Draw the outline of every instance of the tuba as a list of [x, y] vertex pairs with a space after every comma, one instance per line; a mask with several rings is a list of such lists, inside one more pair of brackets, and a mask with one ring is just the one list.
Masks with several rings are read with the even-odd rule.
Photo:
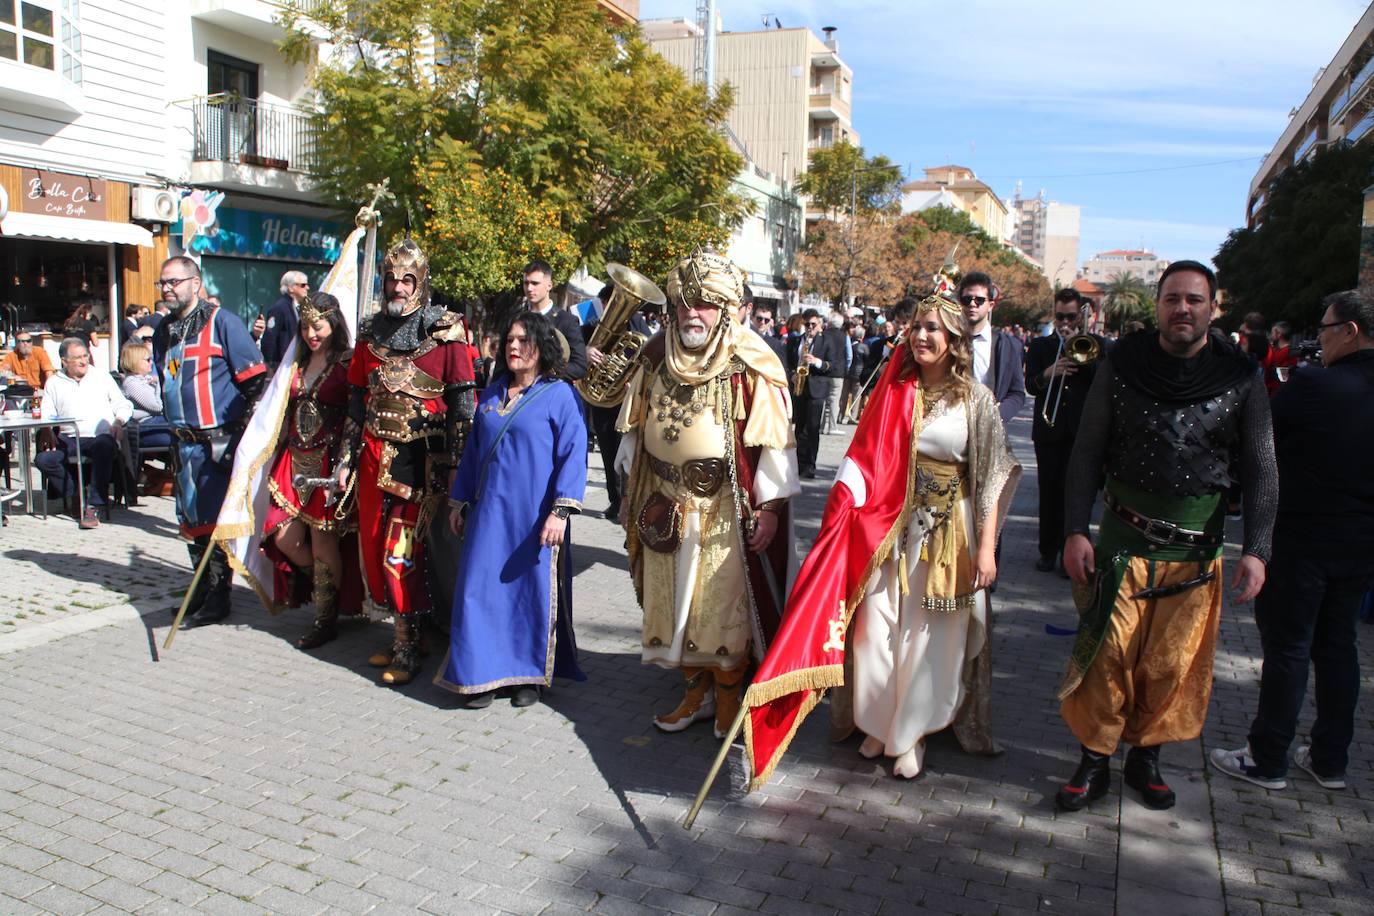
[[645, 276], [619, 263], [607, 262], [606, 270], [615, 288], [587, 345], [602, 351], [604, 358], [600, 365], [589, 364], [586, 376], [575, 383], [585, 402], [600, 407], [614, 407], [623, 400], [626, 386], [636, 358], [647, 340], [643, 334], [628, 330], [629, 319], [643, 304], [666, 305], [666, 296], [660, 288]]

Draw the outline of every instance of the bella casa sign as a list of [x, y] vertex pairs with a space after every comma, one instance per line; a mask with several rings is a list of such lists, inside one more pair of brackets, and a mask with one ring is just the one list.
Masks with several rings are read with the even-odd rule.
[[21, 192], [18, 209], [22, 212], [53, 216], [103, 221], [107, 219], [106, 183], [104, 179], [89, 178], [24, 167], [21, 171]]

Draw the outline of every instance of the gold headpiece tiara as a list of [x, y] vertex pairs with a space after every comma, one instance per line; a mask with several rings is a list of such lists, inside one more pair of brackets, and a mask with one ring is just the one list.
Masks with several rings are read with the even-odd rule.
[[299, 315], [300, 322], [307, 326], [311, 325], [337, 310], [339, 306], [337, 298], [330, 294], [319, 292], [309, 298], [300, 306]]
[[957, 300], [957, 281], [960, 274], [955, 258], [960, 242], [956, 243], [933, 278], [933, 292], [918, 303], [918, 313], [938, 309], [962, 318], [962, 311]]

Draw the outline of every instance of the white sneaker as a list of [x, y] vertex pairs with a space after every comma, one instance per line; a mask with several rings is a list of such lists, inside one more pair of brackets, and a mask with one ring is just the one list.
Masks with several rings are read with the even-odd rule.
[[1286, 788], [1286, 779], [1282, 777], [1267, 777], [1254, 774], [1256, 766], [1248, 744], [1244, 748], [1233, 750], [1215, 749], [1210, 752], [1209, 759], [1214, 767], [1225, 774], [1271, 790], [1281, 790]]
[[1295, 750], [1293, 758], [1294, 764], [1305, 772], [1323, 788], [1335, 790], [1342, 790], [1348, 788], [1344, 775], [1331, 777], [1319, 775], [1313, 768], [1311, 760], [1311, 745], [1302, 745]]

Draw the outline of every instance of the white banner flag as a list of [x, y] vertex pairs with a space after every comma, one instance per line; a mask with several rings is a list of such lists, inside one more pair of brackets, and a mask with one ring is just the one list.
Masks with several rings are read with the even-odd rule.
[[[246, 580], [270, 612], [279, 613], [283, 608], [275, 601], [272, 593], [273, 571], [271, 562], [260, 549], [263, 522], [272, 502], [267, 482], [272, 470], [271, 466], [286, 418], [293, 378], [297, 370], [295, 359], [299, 338], [298, 333], [287, 346], [281, 362], [249, 421], [236, 451], [230, 483], [211, 539], [223, 547], [233, 568]], [[338, 300], [352, 340], [356, 342], [356, 322], [358, 295], [358, 246], [366, 230], [357, 227], [346, 239], [341, 253], [319, 290], [334, 295]]]

